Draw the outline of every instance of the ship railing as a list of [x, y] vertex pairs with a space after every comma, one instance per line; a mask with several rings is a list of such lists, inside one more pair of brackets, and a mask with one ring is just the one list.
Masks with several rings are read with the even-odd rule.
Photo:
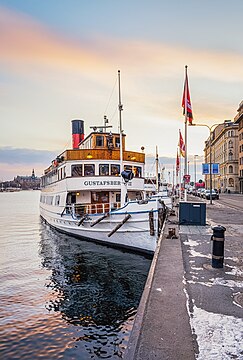
[[82, 216], [89, 214], [107, 213], [113, 210], [120, 208], [120, 202], [114, 202], [110, 203], [99, 203], [79, 204], [75, 204], [67, 205], [65, 211], [66, 209], [66, 214], [71, 214], [73, 217]]

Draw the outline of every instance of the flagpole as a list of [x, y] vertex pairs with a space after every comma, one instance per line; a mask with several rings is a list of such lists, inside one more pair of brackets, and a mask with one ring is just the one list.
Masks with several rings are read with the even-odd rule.
[[179, 160], [178, 149], [178, 145], [177, 147], [176, 162], [176, 171], [175, 186], [175, 190], [174, 192], [176, 196], [177, 194], [177, 190], [176, 192], [178, 181], [179, 169], [178, 158]]
[[179, 172], [179, 186], [180, 184], [179, 189], [179, 201], [181, 201], [181, 151], [180, 153], [180, 157]]
[[187, 96], [188, 88], [187, 90], [188, 85], [187, 76], [187, 68], [188, 66], [186, 64], [185, 69], [185, 86], [184, 93], [185, 99], [184, 97], [185, 105], [185, 136], [184, 134], [185, 142], [185, 149], [184, 166], [184, 201], [187, 201], [187, 199], [186, 182], [185, 175], [187, 175]]
[[178, 144], [179, 152], [179, 201], [181, 201], [181, 151], [180, 136], [180, 128], [179, 131], [179, 140]]

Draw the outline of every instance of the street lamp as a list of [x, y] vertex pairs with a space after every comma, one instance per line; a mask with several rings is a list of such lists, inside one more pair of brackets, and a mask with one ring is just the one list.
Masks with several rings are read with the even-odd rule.
[[199, 155], [194, 155], [194, 188], [196, 188], [196, 159], [198, 156]]
[[212, 147], [211, 149], [212, 141], [212, 131], [213, 127], [220, 125], [223, 125], [221, 124], [214, 124], [211, 126], [210, 126], [206, 124], [196, 124], [194, 123], [190, 124], [190, 123], [187, 125], [192, 126], [203, 126], [208, 128], [210, 133], [209, 138], [209, 173], [210, 191], [210, 204], [212, 204]]

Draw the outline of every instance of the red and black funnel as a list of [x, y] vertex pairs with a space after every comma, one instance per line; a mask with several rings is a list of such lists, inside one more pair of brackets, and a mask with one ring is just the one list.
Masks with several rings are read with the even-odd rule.
[[84, 138], [84, 121], [82, 120], [72, 120], [72, 147], [73, 149], [77, 149], [79, 148], [79, 144]]

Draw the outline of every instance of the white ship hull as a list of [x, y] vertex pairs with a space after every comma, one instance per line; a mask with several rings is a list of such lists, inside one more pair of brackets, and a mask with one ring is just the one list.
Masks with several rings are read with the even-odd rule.
[[[85, 218], [80, 225], [80, 218], [76, 217], [75, 214], [62, 214], [51, 210], [43, 206], [40, 207], [40, 213], [42, 218], [53, 227], [62, 232], [81, 238], [119, 247], [127, 248], [138, 251], [148, 253], [154, 253], [157, 243], [158, 211], [158, 205], [161, 205], [155, 200], [151, 200], [146, 202], [131, 202], [125, 205], [124, 207], [109, 213], [106, 218], [93, 225], [96, 221], [104, 216], [104, 213], [92, 214], [87, 214]], [[110, 234], [124, 219], [128, 215], [132, 216], [116, 231], [111, 236]], [[151, 222], [149, 222], [149, 212], [153, 212], [153, 219], [154, 235], [150, 235], [151, 229]]]

